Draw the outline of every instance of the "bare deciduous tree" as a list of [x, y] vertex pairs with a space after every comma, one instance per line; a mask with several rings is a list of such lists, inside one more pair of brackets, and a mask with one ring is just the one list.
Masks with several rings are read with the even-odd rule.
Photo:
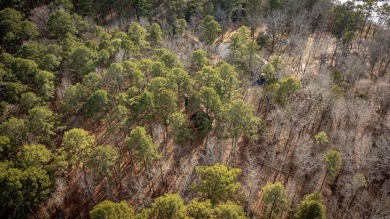
[[268, 31], [271, 37], [272, 42], [271, 43], [271, 55], [274, 51], [276, 46], [279, 41], [279, 35], [285, 26], [285, 25], [287, 18], [286, 14], [282, 11], [276, 10], [277, 11], [273, 11], [268, 15], [262, 19], [265, 24], [266, 24], [267, 28]]
[[28, 18], [36, 24], [39, 31], [41, 32], [46, 30], [50, 15], [50, 9], [47, 5], [43, 5], [43, 6], [38, 7], [31, 10], [31, 16]]

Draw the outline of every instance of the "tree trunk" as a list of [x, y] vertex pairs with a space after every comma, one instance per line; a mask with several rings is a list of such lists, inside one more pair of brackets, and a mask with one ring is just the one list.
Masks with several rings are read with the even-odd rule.
[[275, 194], [274, 199], [271, 207], [271, 211], [270, 211], [268, 219], [271, 219], [274, 207], [275, 203], [276, 196]]
[[255, 40], [255, 27], [252, 26], [251, 29], [251, 38], [254, 43]]
[[62, 210], [58, 208], [57, 204], [53, 205], [55, 206], [56, 211], [59, 216], [59, 218], [65, 218], [62, 213]]
[[[119, 162], [118, 167], [118, 172], [116, 178], [117, 176], [117, 185], [119, 185], [118, 192], [118, 193], [120, 197], [122, 192], [122, 188], [121, 173], [121, 163], [119, 160], [118, 164]], [[119, 155], [120, 157], [119, 159], [121, 160], [121, 155]]]
[[231, 159], [234, 157], [237, 143], [237, 138], [235, 137], [233, 137], [232, 141], [231, 152], [229, 156]]
[[206, 134], [205, 145], [207, 149], [209, 138], [209, 133]]
[[32, 211], [34, 210], [30, 207], [29, 206], [30, 211], [34, 217], [36, 219], [40, 219], [39, 216], [34, 212], [36, 211]]
[[276, 33], [272, 34], [272, 38], [271, 49], [270, 55], [272, 55], [274, 51], [275, 43], [276, 34], [274, 34]]
[[357, 190], [354, 195], [350, 201], [348, 205], [348, 209], [352, 207], [352, 205], [354, 202], [356, 198], [358, 193], [357, 194], [358, 190]]
[[390, 64], [390, 59], [389, 59], [385, 66], [383, 70], [382, 70], [380, 75], [383, 76], [385, 75], [386, 71]]
[[367, 38], [372, 26], [371, 22], [365, 34], [365, 37], [363, 38], [367, 39]]
[[325, 175], [322, 181], [320, 189], [320, 193], [322, 190], [322, 188], [328, 173], [328, 170], [327, 170]]
[[97, 205], [96, 204], [94, 200], [93, 195], [90, 190], [90, 186], [87, 179], [87, 175], [84, 165], [82, 168], [83, 173], [83, 177], [85, 185], [87, 189], [87, 193], [89, 198], [93, 204], [93, 205]]
[[374, 74], [374, 68], [376, 64], [376, 61], [371, 67], [371, 72], [370, 79], [372, 79]]
[[305, 73], [307, 68], [307, 64], [308, 65], [311, 58], [312, 50], [311, 48], [310, 51], [308, 55], [307, 59], [305, 63], [305, 66], [303, 70], [303, 76]]

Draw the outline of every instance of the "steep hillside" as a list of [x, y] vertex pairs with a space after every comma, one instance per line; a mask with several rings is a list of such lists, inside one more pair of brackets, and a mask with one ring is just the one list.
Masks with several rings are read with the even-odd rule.
[[390, 211], [390, 5], [369, 1], [358, 3], [318, 0], [216, 1], [212, 0], [128, 1], [61, 0], [57, 1], [13, 1], [0, 3], [0, 218], [389, 218]]

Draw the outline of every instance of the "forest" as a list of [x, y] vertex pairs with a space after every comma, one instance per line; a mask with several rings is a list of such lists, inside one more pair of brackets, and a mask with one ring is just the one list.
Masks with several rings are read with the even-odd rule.
[[0, 218], [185, 219], [272, 219], [280, 218], [309, 219], [344, 218], [390, 219], [390, 2], [373, 0], [359, 1], [316, 0], [0, 0]]

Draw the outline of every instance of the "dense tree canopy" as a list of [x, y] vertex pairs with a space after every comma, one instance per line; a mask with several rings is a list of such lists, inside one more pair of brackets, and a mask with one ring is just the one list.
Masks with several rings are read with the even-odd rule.
[[279, 182], [274, 182], [276, 183], [267, 183], [262, 189], [262, 200], [265, 204], [269, 206], [268, 209], [268, 216], [269, 214], [271, 218], [273, 214], [277, 214], [281, 211], [283, 211], [285, 206], [287, 205], [287, 201], [285, 197], [286, 193], [284, 186]]
[[178, 195], [176, 194], [166, 194], [156, 199], [155, 199], [151, 206], [151, 211], [150, 215], [151, 217], [162, 218], [176, 218], [180, 219], [181, 218], [185, 218], [185, 208], [183, 199]]
[[67, 159], [70, 163], [75, 165], [79, 164], [79, 162], [86, 158], [90, 152], [95, 140], [94, 136], [89, 134], [86, 130], [78, 128], [74, 128], [70, 130], [69, 130], [64, 133], [64, 136], [62, 142], [63, 147], [67, 154]]
[[223, 218], [242, 219], [247, 219], [248, 217], [246, 216], [242, 206], [236, 204], [229, 201], [228, 202], [221, 204], [219, 204], [215, 209], [215, 213], [216, 211], [217, 218]]
[[214, 211], [211, 204], [210, 200], [203, 201], [193, 200], [186, 206], [188, 214], [191, 218], [197, 219], [212, 218], [214, 214]]
[[196, 171], [199, 176], [199, 181], [193, 185], [194, 190], [200, 192], [204, 199], [210, 199], [212, 204], [214, 205], [234, 197], [238, 192], [240, 185], [236, 180], [237, 176], [242, 170], [235, 168], [231, 168], [225, 165], [217, 164], [219, 165], [200, 167], [202, 166], [197, 167]]
[[341, 169], [342, 162], [342, 158], [341, 153], [336, 150], [332, 150], [331, 148], [324, 156], [324, 160], [327, 166], [327, 172], [332, 179], [336, 177], [339, 173]]
[[78, 33], [78, 31], [72, 16], [68, 13], [64, 11], [60, 10], [59, 10], [50, 17], [48, 24], [48, 28], [51, 33], [52, 34], [58, 37], [64, 36], [67, 33], [74, 34]]
[[306, 195], [296, 208], [294, 216], [294, 218], [306, 219], [313, 218], [323, 219], [326, 218], [325, 206], [322, 202], [321, 194], [317, 193], [313, 193], [311, 194]]
[[351, 2], [345, 2], [344, 4], [338, 5], [334, 7], [332, 13], [333, 17], [333, 21], [332, 32], [337, 38], [341, 39], [344, 35], [345, 34], [350, 31], [357, 31], [361, 22], [363, 21], [363, 16], [360, 11], [356, 11], [355, 8], [354, 4]]
[[24, 217], [29, 214], [29, 209], [32, 209], [38, 206], [42, 200], [46, 198], [50, 191], [51, 185], [51, 181], [46, 171], [38, 167], [29, 167], [23, 170], [15, 168], [11, 166], [1, 162], [0, 166], [1, 170], [0, 177], [0, 186], [1, 184], [0, 199], [2, 203], [4, 203], [3, 207], [9, 208], [15, 211], [15, 217]]
[[160, 156], [157, 150], [156, 144], [155, 144], [150, 136], [146, 134], [146, 132], [145, 128], [137, 126], [130, 133], [127, 139], [126, 140], [126, 145], [134, 158], [135, 159], [144, 165], [145, 167], [156, 159]]
[[202, 26], [202, 30], [205, 43], [209, 45], [213, 43], [218, 36], [221, 31], [221, 29], [220, 24], [216, 21], [215, 21], [213, 17], [209, 15], [207, 15], [203, 20]]
[[22, 40], [26, 40], [30, 38], [36, 37], [38, 35], [37, 28], [36, 24], [23, 18], [22, 14], [18, 11], [11, 8], [6, 8], [0, 11], [0, 37], [2, 45], [3, 45], [11, 51], [15, 51], [20, 45]]
[[111, 172], [113, 167], [116, 165], [119, 160], [119, 153], [118, 149], [107, 145], [102, 145], [104, 146], [97, 146], [91, 149], [90, 153], [88, 155], [86, 166], [90, 168], [91, 169], [94, 176], [99, 179], [103, 179], [105, 177], [109, 177], [113, 174]]
[[29, 167], [36, 167], [40, 168], [45, 169], [49, 163], [53, 159], [53, 155], [51, 151], [46, 148], [46, 146], [39, 144], [35, 145], [24, 145], [20, 152], [17, 154], [18, 160], [18, 165], [24, 169], [28, 168]]
[[132, 208], [124, 201], [117, 203], [111, 201], [105, 200], [94, 207], [89, 213], [91, 218], [94, 219], [112, 219], [127, 218], [131, 219], [136, 217], [135, 216], [134, 209]]

